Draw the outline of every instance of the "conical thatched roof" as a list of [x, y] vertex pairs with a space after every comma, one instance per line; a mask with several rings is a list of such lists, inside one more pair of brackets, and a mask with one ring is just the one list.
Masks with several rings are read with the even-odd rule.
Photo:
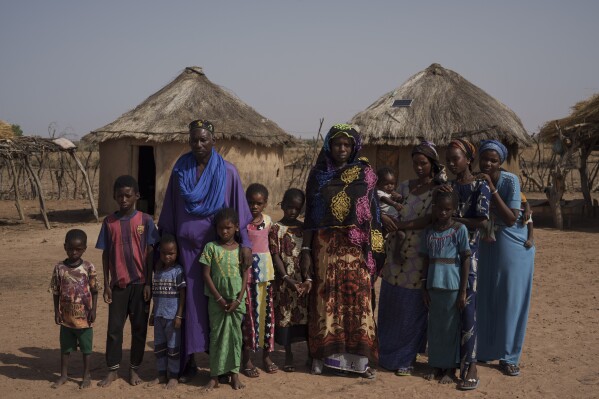
[[14, 133], [12, 129], [12, 126], [6, 122], [2, 120], [0, 120], [0, 139], [11, 139], [14, 137]]
[[166, 86], [148, 98], [134, 109], [124, 114], [115, 121], [88, 134], [83, 139], [87, 141], [100, 142], [121, 138], [133, 138], [156, 142], [178, 141], [188, 143], [188, 124], [195, 119], [207, 119], [214, 123], [216, 138], [221, 139], [244, 139], [253, 143], [267, 146], [284, 144], [295, 140], [276, 124], [260, 115], [256, 111], [229, 92], [208, 80], [200, 67], [188, 67], [176, 78]]
[[[384, 95], [366, 109], [353, 117], [351, 123], [359, 127], [366, 143], [406, 146], [420, 143], [419, 137], [423, 137], [440, 145], [446, 145], [452, 138], [459, 137], [467, 138], [475, 142], [484, 139], [498, 139], [509, 145], [528, 144], [530, 139], [520, 120], [512, 110], [455, 72], [444, 68], [438, 64], [433, 64], [426, 69], [414, 75], [398, 88]], [[412, 100], [410, 107], [392, 107], [393, 102], [400, 99]]]
[[572, 113], [568, 116], [564, 118], [547, 122], [540, 130], [541, 137], [546, 140], [554, 139], [558, 134], [557, 125], [564, 131], [570, 130], [578, 128], [588, 133], [590, 137], [595, 135], [599, 135], [599, 92], [589, 98], [576, 104], [572, 108]]

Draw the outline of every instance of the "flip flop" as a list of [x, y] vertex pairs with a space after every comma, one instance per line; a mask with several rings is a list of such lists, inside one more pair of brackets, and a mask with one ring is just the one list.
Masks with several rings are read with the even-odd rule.
[[271, 374], [277, 373], [278, 369], [279, 370], [278, 366], [274, 363], [269, 364], [271, 365], [265, 365], [264, 370], [266, 373]]
[[400, 368], [395, 371], [395, 375], [398, 376], [411, 376], [411, 368]]
[[[480, 383], [480, 381], [478, 378], [474, 379], [475, 378], [471, 378], [461, 383], [460, 388], [460, 390], [465, 390], [463, 391], [470, 390], [474, 390], [478, 388]], [[474, 385], [468, 386], [463, 386], [463, 385], [464, 382], [475, 383]]]
[[258, 368], [254, 366], [255, 367], [249, 368], [247, 368], [243, 370], [243, 373], [246, 377], [251, 378], [258, 378], [259, 376], [259, 372]]
[[283, 371], [288, 372], [295, 372], [295, 367], [292, 365], [284, 365], [283, 367]]
[[520, 373], [520, 369], [517, 365], [505, 362], [500, 362], [500, 365], [499, 363], [501, 369], [504, 373], [505, 374], [509, 376], [518, 376]]

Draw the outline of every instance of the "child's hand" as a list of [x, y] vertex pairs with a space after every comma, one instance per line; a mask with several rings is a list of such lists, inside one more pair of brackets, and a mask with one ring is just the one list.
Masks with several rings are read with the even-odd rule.
[[55, 312], [55, 323], [58, 325], [60, 325], [62, 322], [63, 321], [60, 312], [56, 311], [58, 312]]
[[430, 301], [430, 296], [426, 287], [426, 281], [424, 281], [423, 284], [422, 291], [423, 301], [426, 308], [429, 309], [431, 300]]
[[94, 309], [92, 309], [89, 314], [88, 321], [90, 324], [95, 322], [96, 318], [96, 310]]
[[109, 304], [112, 303], [112, 291], [110, 287], [109, 286], [105, 286], [104, 292], [103, 294], [103, 298], [105, 302], [105, 303]]
[[226, 312], [229, 313], [233, 313], [239, 307], [240, 303], [237, 299], [236, 299], [229, 303], [228, 303]]
[[290, 277], [287, 277], [283, 280], [286, 285], [287, 286], [292, 290], [299, 293], [299, 291], [300, 283], [294, 279]]
[[395, 192], [392, 192], [390, 196], [393, 201], [398, 202], [402, 201], [403, 199], [402, 195], [394, 191]]
[[179, 329], [181, 328], [182, 320], [180, 317], [176, 317], [174, 321], [174, 327], [175, 329]]
[[223, 311], [226, 312], [228, 311], [229, 304], [227, 302], [222, 296], [217, 302]]
[[154, 316], [152, 313], [149, 317], [149, 321], [148, 322], [149, 326], [154, 326]]
[[400, 211], [403, 209], [403, 205], [399, 203], [396, 202], [393, 207], [399, 212]]
[[465, 291], [462, 291], [460, 290], [458, 297], [456, 301], [456, 304], [459, 310], [461, 311], [465, 308], [467, 301], [467, 296]]
[[145, 302], [149, 302], [151, 298], [151, 286], [148, 284], [147, 283], [144, 287], [143, 294], [144, 300]]
[[534, 241], [530, 240], [527, 240], [526, 242], [525, 240], [524, 247], [528, 249], [532, 247], [534, 245]]

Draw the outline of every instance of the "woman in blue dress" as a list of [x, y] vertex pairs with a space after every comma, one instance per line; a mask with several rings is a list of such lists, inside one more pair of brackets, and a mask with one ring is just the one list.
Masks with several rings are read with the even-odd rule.
[[532, 288], [535, 248], [526, 248], [527, 228], [522, 222], [520, 184], [517, 176], [501, 169], [501, 165], [509, 154], [504, 144], [494, 140], [484, 140], [479, 148], [479, 164], [481, 173], [478, 177], [486, 180], [491, 191], [491, 220], [495, 241], [481, 239], [479, 254], [477, 319], [478, 323], [478, 360], [483, 361], [499, 360], [502, 371], [509, 376], [517, 376], [520, 372], [519, 364], [526, 328]]
[[460, 370], [460, 377], [462, 381], [460, 388], [464, 390], [477, 389], [479, 382], [476, 365], [477, 359], [477, 340], [476, 305], [478, 248], [479, 244], [480, 230], [489, 218], [490, 192], [489, 186], [485, 180], [477, 180], [471, 173], [472, 166], [476, 153], [475, 145], [464, 139], [454, 139], [449, 143], [446, 153], [446, 164], [448, 169], [456, 178], [447, 186], [457, 193], [459, 201], [458, 208], [454, 220], [463, 224], [467, 227], [471, 252], [470, 270], [468, 275], [467, 298], [466, 306], [461, 313]]

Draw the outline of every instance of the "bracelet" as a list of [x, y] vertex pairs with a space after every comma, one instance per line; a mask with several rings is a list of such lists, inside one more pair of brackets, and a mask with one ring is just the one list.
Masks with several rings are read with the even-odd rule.
[[427, 278], [424, 278], [419, 281], [427, 281]]
[[234, 300], [239, 304], [241, 304], [241, 301], [237, 298]]
[[312, 282], [314, 281], [310, 278], [307, 278], [303, 281], [308, 282]]
[[496, 189], [489, 194], [493, 195], [496, 194], [498, 191], [498, 189]]
[[288, 278], [290, 277], [288, 276], [290, 275], [286, 274], [282, 277], [283, 282], [284, 281]]
[[221, 299], [222, 301], [223, 297], [224, 296], [220, 296], [217, 300], [216, 298], [216, 302], [220, 302]]
[[183, 319], [183, 317], [181, 316], [174, 316], [178, 319]]
[[301, 251], [308, 250], [306, 251], [311, 251], [311, 248], [309, 247], [303, 247], [302, 246]]

